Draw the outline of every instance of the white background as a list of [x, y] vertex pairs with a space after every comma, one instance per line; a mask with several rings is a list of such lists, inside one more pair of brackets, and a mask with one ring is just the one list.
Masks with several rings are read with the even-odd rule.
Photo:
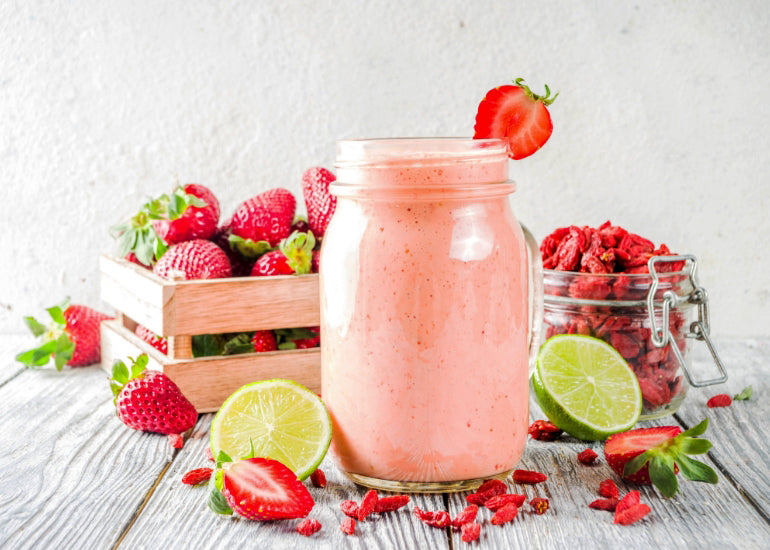
[[114, 250], [107, 229], [151, 196], [170, 190], [176, 181], [205, 183], [219, 195], [226, 216], [240, 201], [265, 189], [281, 185], [299, 194], [301, 173], [312, 165], [332, 166], [335, 139], [359, 137], [471, 135], [477, 105], [488, 89], [523, 75], [537, 93], [545, 82], [561, 93], [551, 109], [555, 130], [550, 142], [533, 157], [511, 163], [511, 174], [520, 186], [512, 201], [517, 215], [540, 239], [557, 226], [612, 221], [675, 250], [699, 257], [701, 281], [710, 292], [715, 337], [770, 335], [768, 178], [770, 173], [770, 2], [762, 0], [517, 2], [384, 0], [361, 2], [325, 0], [277, 2], [38, 0], [0, 2], [0, 220], [0, 332], [24, 332], [21, 316], [41, 312], [65, 296], [99, 308], [97, 255]]

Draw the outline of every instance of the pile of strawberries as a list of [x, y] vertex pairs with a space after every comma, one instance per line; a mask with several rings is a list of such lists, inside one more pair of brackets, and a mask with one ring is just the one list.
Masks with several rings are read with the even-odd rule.
[[[543, 240], [540, 247], [544, 268], [557, 271], [582, 273], [575, 276], [545, 273], [545, 296], [564, 296], [578, 299], [639, 301], [646, 299], [651, 279], [628, 276], [648, 273], [647, 261], [653, 256], [667, 256], [672, 254], [665, 243], [656, 248], [652, 242], [608, 221], [597, 228], [572, 226], [557, 229]], [[547, 339], [556, 334], [584, 334], [600, 338], [610, 344], [626, 359], [638, 378], [646, 412], [667, 405], [682, 392], [683, 381], [678, 360], [669, 347], [659, 348], [652, 343], [647, 307], [620, 307], [581, 305], [580, 308], [545, 307], [544, 318]], [[669, 327], [680, 350], [685, 352], [687, 325], [685, 317], [679, 311], [671, 311], [669, 319]], [[676, 272], [684, 268], [684, 262], [665, 262], [655, 269], [664, 273]], [[685, 277], [679, 275], [666, 275], [665, 285], [675, 285]]]
[[[330, 194], [329, 187], [336, 177], [325, 168], [313, 167], [302, 175], [303, 196], [307, 212], [307, 220], [296, 215], [297, 201], [290, 191], [282, 188], [274, 188], [258, 194], [239, 204], [228, 220], [220, 225], [220, 207], [218, 199], [208, 187], [200, 184], [187, 184], [148, 202], [127, 222], [112, 228], [113, 236], [118, 240], [120, 256], [152, 271], [160, 277], [171, 280], [184, 280], [250, 276], [300, 275], [318, 271], [320, 244], [336, 205], [336, 197]], [[238, 334], [195, 336], [193, 343], [193, 356], [199, 356], [316, 347], [320, 343], [319, 326], [296, 329], [267, 330]], [[167, 353], [167, 341], [139, 325], [136, 334], [161, 352]]]

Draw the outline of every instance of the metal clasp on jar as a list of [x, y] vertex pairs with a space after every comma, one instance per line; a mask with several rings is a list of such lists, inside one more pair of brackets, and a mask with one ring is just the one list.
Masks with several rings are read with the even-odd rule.
[[[647, 304], [651, 330], [651, 340], [655, 346], [661, 348], [671, 343], [671, 347], [685, 374], [691, 386], [700, 387], [722, 383], [727, 380], [727, 373], [709, 335], [710, 331], [708, 300], [706, 289], [697, 284], [696, 277], [697, 258], [692, 255], [677, 255], [675, 256], [652, 256], [647, 263], [652, 282], [647, 297]], [[698, 304], [698, 320], [692, 322], [688, 333], [684, 336], [705, 342], [720, 373], [719, 377], [706, 380], [696, 380], [690, 371], [679, 348], [675, 341], [669, 327], [669, 317], [671, 309], [684, 302]], [[655, 298], [659, 284], [659, 278], [656, 269], [656, 264], [672, 263], [685, 261], [685, 267], [693, 290], [688, 296], [680, 296], [672, 290], [666, 290], [662, 295], [661, 316], [662, 326], [658, 327], [656, 319], [656, 305]]]

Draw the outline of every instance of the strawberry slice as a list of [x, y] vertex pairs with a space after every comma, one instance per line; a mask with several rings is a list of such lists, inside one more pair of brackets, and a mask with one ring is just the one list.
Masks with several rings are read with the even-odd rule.
[[708, 425], [708, 418], [697, 425], [684, 432], [677, 426], [662, 426], [632, 430], [612, 435], [605, 442], [604, 453], [608, 464], [626, 481], [639, 484], [654, 484], [665, 497], [672, 497], [678, 490], [676, 475], [680, 469], [688, 480], [717, 483], [717, 475], [709, 466], [691, 458], [687, 455], [707, 453], [712, 445], [708, 440], [695, 437], [704, 434]]
[[222, 493], [230, 507], [243, 518], [261, 521], [306, 517], [314, 505], [314, 501], [308, 490], [288, 467], [273, 459], [255, 457], [224, 464]]
[[499, 138], [506, 141], [509, 156], [516, 160], [530, 156], [542, 147], [552, 134], [553, 126], [547, 107], [555, 100], [559, 93], [550, 98], [550, 90], [546, 84], [546, 96], [537, 96], [524, 83], [523, 78], [515, 80], [515, 85], [500, 86], [489, 91], [479, 105], [474, 130], [474, 138]]

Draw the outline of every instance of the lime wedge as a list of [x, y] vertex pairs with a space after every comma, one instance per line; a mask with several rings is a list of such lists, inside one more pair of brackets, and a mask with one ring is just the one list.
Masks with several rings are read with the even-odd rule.
[[216, 457], [221, 449], [234, 459], [250, 456], [252, 443], [254, 448], [254, 456], [274, 459], [289, 467], [301, 481], [315, 471], [327, 452], [331, 439], [332, 428], [328, 411], [319, 397], [303, 386], [289, 380], [273, 379], [246, 385], [240, 388], [225, 401], [212, 421], [210, 437], [212, 451]]
[[582, 440], [603, 440], [612, 434], [630, 429], [638, 420], [642, 406], [642, 396], [636, 376], [625, 360], [613, 347], [602, 340], [588, 336], [576, 335], [558, 335], [547, 340], [540, 350], [535, 371], [532, 376], [532, 385], [537, 402], [550, 421], [566, 432]]

